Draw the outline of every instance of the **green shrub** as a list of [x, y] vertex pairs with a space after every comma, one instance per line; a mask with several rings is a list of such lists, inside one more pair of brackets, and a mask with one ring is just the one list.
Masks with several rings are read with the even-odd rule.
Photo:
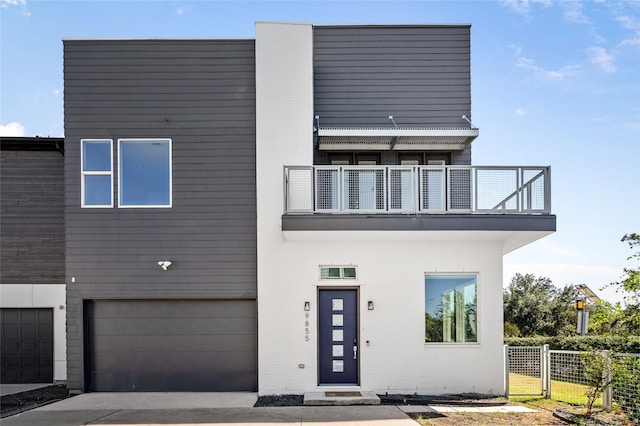
[[550, 350], [562, 350], [587, 351], [595, 349], [600, 350], [610, 350], [619, 353], [640, 353], [640, 336], [620, 336], [616, 335], [612, 336], [588, 336], [548, 337], [544, 336], [515, 338], [504, 338], [504, 344], [511, 346], [541, 346], [548, 343]]
[[613, 365], [617, 367], [613, 385], [613, 400], [617, 403], [633, 424], [640, 424], [640, 358], [634, 357], [614, 357], [614, 361]]

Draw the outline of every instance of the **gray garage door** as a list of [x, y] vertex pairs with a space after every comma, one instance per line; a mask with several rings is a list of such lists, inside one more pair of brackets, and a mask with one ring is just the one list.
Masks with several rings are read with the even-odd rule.
[[257, 321], [255, 300], [101, 300], [87, 302], [85, 308], [87, 319], [86, 336], [87, 370], [87, 389], [91, 391], [257, 391]]
[[0, 345], [1, 363], [0, 367], [1, 375], [1, 383], [5, 384], [28, 383], [53, 383], [53, 310], [46, 308], [2, 308], [0, 312], [1, 323], [0, 327], [1, 333]]

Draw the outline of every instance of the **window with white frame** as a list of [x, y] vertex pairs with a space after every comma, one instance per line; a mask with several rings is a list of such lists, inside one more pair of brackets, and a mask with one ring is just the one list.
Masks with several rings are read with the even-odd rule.
[[172, 201], [172, 156], [171, 139], [118, 139], [118, 174], [119, 190], [118, 207], [171, 207]]
[[81, 142], [81, 203], [82, 207], [91, 207], [100, 208], [113, 207], [113, 141], [110, 139], [83, 139]]
[[357, 267], [353, 266], [320, 266], [320, 280], [347, 280], [351, 279], [356, 280], [357, 278]]
[[477, 276], [466, 274], [452, 275], [425, 275], [425, 343], [452, 343], [477, 342]]

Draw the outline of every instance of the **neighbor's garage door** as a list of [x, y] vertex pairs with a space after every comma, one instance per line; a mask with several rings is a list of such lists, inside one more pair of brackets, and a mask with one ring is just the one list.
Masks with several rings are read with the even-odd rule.
[[53, 383], [53, 310], [49, 308], [2, 308], [0, 312], [1, 322], [0, 356], [1, 360], [1, 378], [0, 383], [6, 384], [27, 383]]
[[87, 326], [86, 335], [88, 356], [87, 387], [91, 391], [257, 391], [257, 321], [255, 300], [100, 300], [86, 303]]

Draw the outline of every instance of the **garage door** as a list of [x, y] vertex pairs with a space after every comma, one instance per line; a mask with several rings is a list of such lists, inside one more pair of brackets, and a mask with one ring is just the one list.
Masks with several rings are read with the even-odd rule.
[[2, 308], [0, 313], [1, 321], [0, 358], [1, 356], [1, 383], [5, 384], [26, 383], [53, 383], [53, 310], [46, 308]]
[[87, 318], [86, 342], [87, 360], [87, 390], [93, 391], [257, 391], [257, 321], [255, 300], [102, 300], [85, 303], [85, 311]]

